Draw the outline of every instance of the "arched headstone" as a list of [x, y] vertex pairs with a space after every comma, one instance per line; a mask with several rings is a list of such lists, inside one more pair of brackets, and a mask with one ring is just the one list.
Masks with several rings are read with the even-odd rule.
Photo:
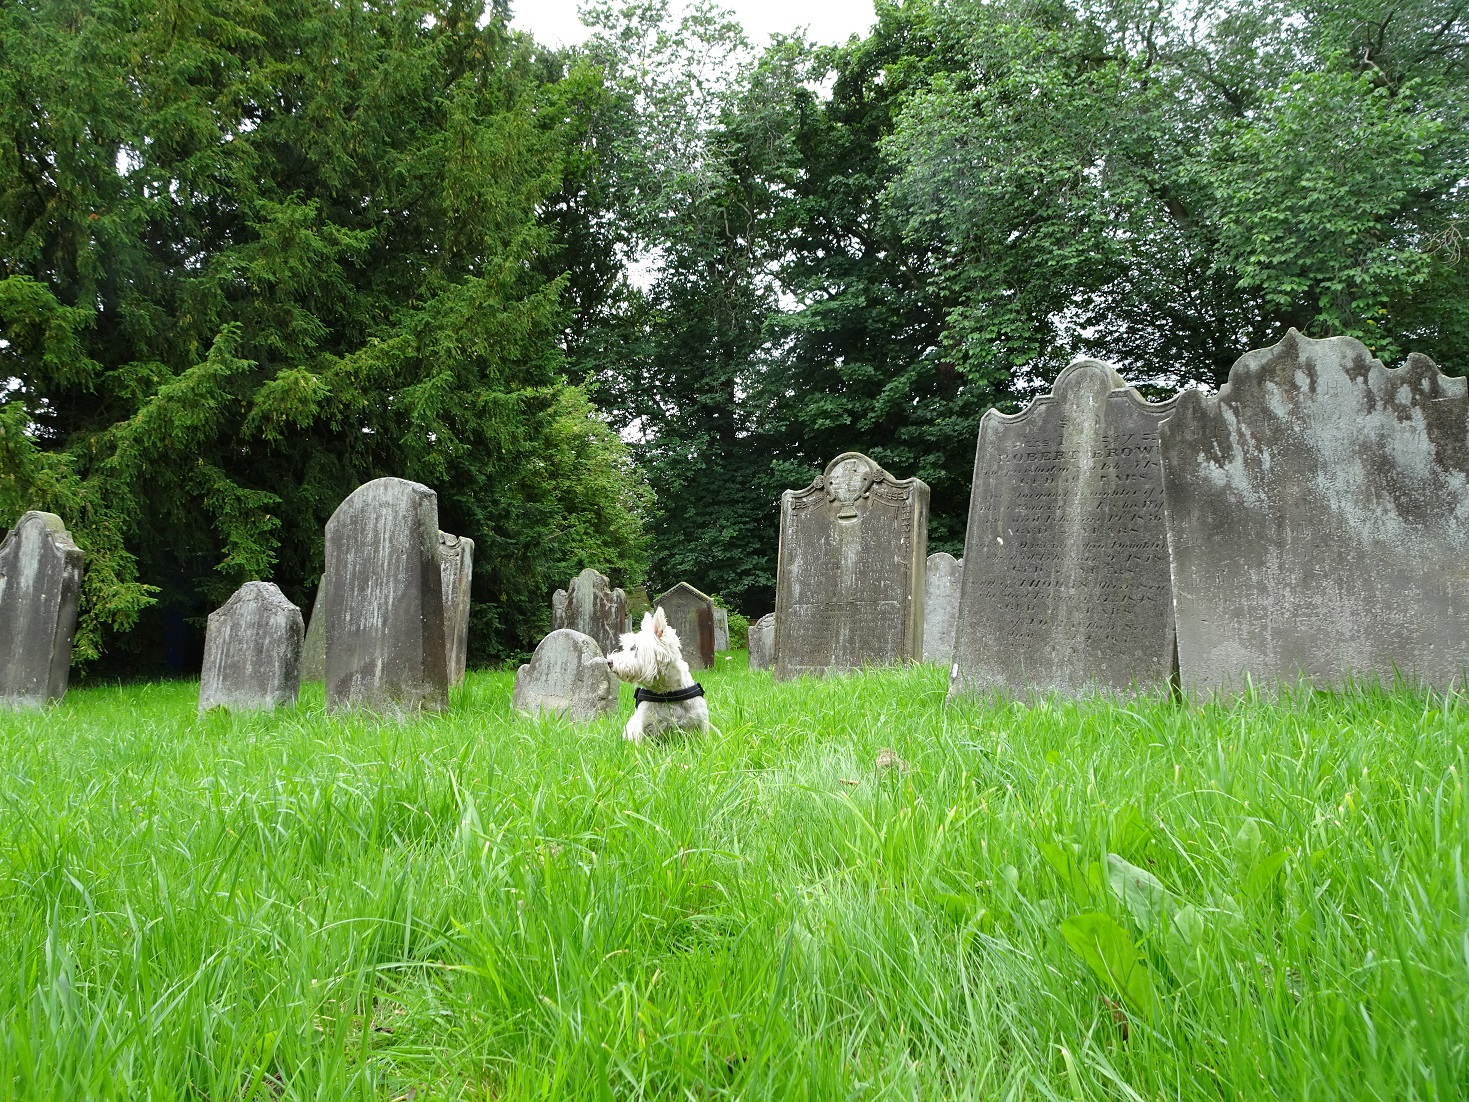
[[201, 712], [220, 705], [232, 711], [272, 710], [278, 707], [294, 707], [298, 697], [304, 626], [299, 609], [271, 582], [253, 581], [243, 584], [208, 620], [198, 708]]
[[[667, 620], [679, 637], [682, 655], [692, 671], [712, 667], [715, 650], [715, 607], [710, 597], [684, 582], [680, 582], [655, 600], [654, 607], [664, 607]], [[634, 631], [640, 626], [635, 624]]]
[[928, 556], [926, 568], [926, 587], [924, 617], [924, 637], [923, 660], [948, 667], [951, 660], [958, 615], [962, 562], [946, 552], [939, 552]]
[[617, 685], [604, 656], [594, 639], [572, 629], [557, 629], [545, 637], [537, 647], [530, 661], [518, 669], [513, 690], [512, 708], [532, 715], [553, 714], [575, 721], [591, 721], [616, 709], [618, 697]]
[[627, 601], [623, 589], [611, 587], [609, 579], [594, 569], [586, 568], [575, 577], [566, 591], [558, 590], [553, 600], [553, 629], [570, 628], [593, 638], [606, 655], [618, 649], [620, 633], [625, 629]]
[[773, 663], [775, 615], [771, 613], [762, 617], [750, 625], [748, 640], [748, 669], [770, 669]]

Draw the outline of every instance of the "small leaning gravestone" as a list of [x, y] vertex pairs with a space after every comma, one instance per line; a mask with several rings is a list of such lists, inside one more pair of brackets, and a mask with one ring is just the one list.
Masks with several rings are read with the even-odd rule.
[[714, 652], [725, 652], [730, 649], [729, 632], [729, 619], [728, 610], [715, 606], [713, 611], [714, 623]]
[[0, 708], [37, 708], [62, 698], [66, 692], [78, 606], [83, 557], [58, 515], [30, 510], [22, 515], [0, 545]]
[[773, 663], [774, 645], [774, 631], [775, 619], [774, 614], [770, 613], [760, 618], [750, 625], [748, 640], [748, 669], [770, 669]]
[[594, 720], [614, 710], [618, 699], [616, 683], [607, 662], [595, 640], [579, 631], [564, 628], [554, 630], [541, 641], [529, 662], [521, 666], [516, 675], [511, 704], [515, 710], [532, 715], [553, 714], [574, 721], [582, 722]]
[[807, 489], [786, 491], [782, 496], [775, 610], [774, 677], [783, 679], [919, 661], [922, 655], [929, 487], [918, 478], [895, 479], [867, 456], [850, 451], [835, 458]]
[[299, 609], [272, 583], [251, 580], [240, 587], [226, 603], [208, 617], [198, 710], [202, 712], [218, 705], [232, 711], [265, 710], [295, 706], [299, 689], [304, 626]]
[[462, 684], [466, 669], [473, 566], [474, 540], [440, 530], [439, 537], [439, 550], [444, 609], [447, 674], [450, 686]]
[[1054, 692], [1074, 696], [1092, 692], [1171, 691], [1174, 662], [1174, 621], [1163, 503], [1163, 470], [1159, 455], [1159, 424], [1172, 414], [1175, 400], [1151, 405], [1107, 363], [1083, 358], [1061, 371], [1048, 395], [1037, 398], [1020, 414], [985, 413], [978, 435], [957, 626], [952, 660], [950, 696], [998, 691], [1014, 695]]
[[389, 477], [366, 482], [343, 501], [326, 525], [325, 616], [325, 698], [328, 711], [359, 707], [381, 711], [442, 710], [447, 707], [448, 684], [436, 493], [422, 484]]
[[653, 606], [664, 608], [666, 618], [678, 636], [683, 657], [693, 671], [712, 667], [715, 650], [715, 607], [711, 598], [684, 582], [680, 582], [655, 600]]
[[923, 661], [948, 666], [951, 660], [957, 623], [962, 565], [962, 561], [945, 552], [939, 552], [928, 556], [926, 568], [926, 591], [925, 596]]
[[1161, 433], [1182, 687], [1194, 697], [1242, 693], [1251, 682], [1268, 692], [1283, 684], [1335, 688], [1357, 679], [1391, 686], [1396, 676], [1444, 691], [1461, 683], [1469, 656], [1469, 399], [1464, 378], [1446, 378], [1429, 358], [1414, 353], [1401, 368], [1388, 369], [1352, 337], [1311, 340], [1291, 329], [1278, 345], [1241, 356], [1216, 396], [1187, 390]]
[[323, 681], [325, 672], [325, 616], [323, 612], [325, 605], [325, 574], [318, 585], [304, 639], [301, 662], [301, 682]]

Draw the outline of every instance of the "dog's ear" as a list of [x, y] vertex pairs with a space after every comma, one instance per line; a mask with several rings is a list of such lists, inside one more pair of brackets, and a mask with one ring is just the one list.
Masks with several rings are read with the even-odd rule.
[[645, 633], [652, 633], [654, 618], [652, 612], [645, 612], [642, 619], [640, 630]]
[[663, 635], [668, 626], [666, 615], [662, 606], [659, 606], [653, 615], [652, 624], [652, 631], [655, 636], [660, 637]]

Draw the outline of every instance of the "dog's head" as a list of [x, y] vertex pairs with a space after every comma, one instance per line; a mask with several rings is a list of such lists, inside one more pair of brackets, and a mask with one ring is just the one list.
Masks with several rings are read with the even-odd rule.
[[668, 623], [663, 609], [660, 605], [655, 612], [644, 614], [640, 631], [620, 634], [621, 649], [609, 656], [608, 661], [611, 670], [619, 679], [652, 688], [675, 677], [682, 662], [681, 647], [677, 633]]

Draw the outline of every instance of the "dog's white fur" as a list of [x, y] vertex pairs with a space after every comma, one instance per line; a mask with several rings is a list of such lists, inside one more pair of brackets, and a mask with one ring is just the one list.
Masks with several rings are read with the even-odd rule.
[[[688, 664], [682, 657], [680, 641], [676, 632], [668, 623], [661, 605], [655, 612], [644, 614], [640, 631], [620, 634], [621, 649], [607, 658], [608, 664], [616, 677], [655, 692], [669, 692], [694, 685]], [[637, 742], [673, 729], [709, 730], [708, 706], [702, 696], [683, 701], [659, 703], [645, 701], [638, 704], [623, 733], [627, 740]]]

